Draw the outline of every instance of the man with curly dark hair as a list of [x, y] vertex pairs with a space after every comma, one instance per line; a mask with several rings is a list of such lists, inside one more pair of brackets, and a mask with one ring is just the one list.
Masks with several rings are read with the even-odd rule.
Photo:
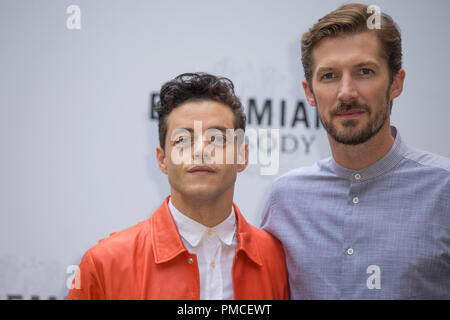
[[204, 73], [187, 73], [179, 76], [162, 86], [158, 105], [160, 146], [156, 149], [158, 164], [161, 171], [168, 176], [171, 193], [149, 219], [113, 235], [86, 251], [74, 280], [78, 277], [80, 286], [69, 291], [68, 299], [260, 299], [289, 299], [288, 279], [284, 251], [279, 241], [268, 233], [247, 223], [237, 206], [233, 202], [234, 186], [237, 174], [247, 167], [248, 147], [244, 140], [245, 117], [241, 103], [235, 95], [233, 83], [228, 79]]

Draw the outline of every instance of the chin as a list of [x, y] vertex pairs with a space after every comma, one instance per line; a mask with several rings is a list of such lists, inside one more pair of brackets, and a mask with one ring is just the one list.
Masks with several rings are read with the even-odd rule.
[[200, 186], [202, 187], [197, 187], [189, 188], [189, 190], [185, 190], [184, 194], [188, 195], [194, 198], [202, 199], [206, 199], [215, 198], [219, 192], [207, 186]]

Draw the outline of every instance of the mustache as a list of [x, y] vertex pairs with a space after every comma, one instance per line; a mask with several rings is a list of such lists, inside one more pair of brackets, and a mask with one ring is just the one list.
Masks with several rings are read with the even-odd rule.
[[334, 116], [342, 112], [350, 111], [350, 110], [354, 109], [358, 109], [363, 110], [369, 113], [371, 112], [370, 107], [366, 104], [360, 104], [356, 102], [351, 102], [353, 103], [343, 103], [339, 104], [336, 108], [331, 111], [331, 115]]

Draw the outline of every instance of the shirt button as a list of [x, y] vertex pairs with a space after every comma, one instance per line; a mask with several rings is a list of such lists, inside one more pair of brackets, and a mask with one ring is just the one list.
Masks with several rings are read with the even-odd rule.
[[353, 248], [348, 248], [346, 252], [347, 252], [348, 255], [352, 255], [354, 252]]
[[209, 236], [213, 236], [214, 235], [214, 231], [213, 230], [209, 230], [208, 233]]
[[356, 180], [360, 180], [361, 178], [361, 174], [357, 173], [354, 175], [354, 177]]
[[359, 202], [359, 198], [358, 197], [354, 197], [353, 199], [353, 203], [356, 204], [360, 203]]
[[212, 262], [210, 263], [212, 264], [210, 264], [212, 268], [215, 268], [216, 265], [214, 261]]
[[193, 264], [193, 259], [192, 258], [188, 258], [188, 260], [187, 260], [189, 264]]

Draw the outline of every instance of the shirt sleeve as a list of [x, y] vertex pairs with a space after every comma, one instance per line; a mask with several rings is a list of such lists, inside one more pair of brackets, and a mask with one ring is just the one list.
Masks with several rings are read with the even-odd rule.
[[272, 205], [273, 189], [272, 189], [270, 193], [267, 201], [263, 210], [262, 217], [262, 222], [261, 220], [260, 228], [265, 230], [268, 231], [267, 229], [269, 224], [269, 220], [271, 219], [272, 212], [271, 214], [272, 209]]

